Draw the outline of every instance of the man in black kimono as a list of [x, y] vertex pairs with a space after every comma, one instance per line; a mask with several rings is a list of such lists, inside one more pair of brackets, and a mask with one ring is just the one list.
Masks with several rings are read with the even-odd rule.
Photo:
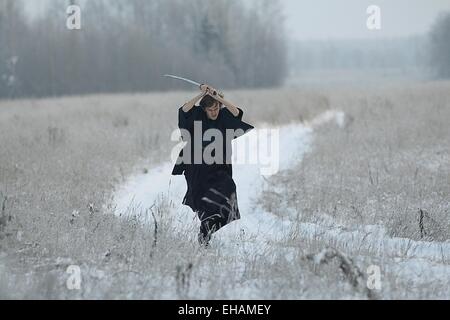
[[[230, 222], [240, 219], [240, 214], [237, 203], [236, 186], [232, 178], [231, 151], [231, 140], [240, 136], [254, 128], [254, 127], [242, 121], [243, 111], [217, 94], [217, 90], [207, 85], [200, 86], [202, 93], [183, 105], [179, 110], [178, 125], [182, 132], [182, 138], [187, 144], [181, 151], [176, 164], [171, 175], [184, 175], [187, 183], [187, 191], [182, 202], [198, 214], [201, 224], [198, 239], [201, 245], [208, 246], [212, 234]], [[220, 133], [221, 137], [216, 141], [217, 135], [208, 134], [208, 132]], [[201, 99], [199, 106], [194, 105]], [[205, 151], [210, 151], [210, 158]]]

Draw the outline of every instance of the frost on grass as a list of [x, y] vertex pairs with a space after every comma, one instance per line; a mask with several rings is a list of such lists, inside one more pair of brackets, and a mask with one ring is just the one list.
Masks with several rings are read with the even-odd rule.
[[[252, 122], [276, 125], [296, 121], [308, 127], [316, 115], [328, 109], [341, 109], [345, 115], [316, 127], [309, 139], [297, 141], [307, 151], [278, 175], [267, 180], [261, 179], [262, 197], [254, 195], [246, 205], [255, 214], [244, 217], [257, 228], [251, 229], [236, 223], [215, 238], [210, 250], [201, 250], [196, 244], [197, 225], [194, 215], [178, 210], [169, 195], [177, 192], [176, 187], [153, 182], [162, 192], [158, 201], [140, 201], [153, 192], [147, 188], [129, 208], [127, 214], [117, 215], [112, 196], [137, 171], [147, 176], [169, 155], [168, 140], [173, 127], [165, 125], [176, 118], [176, 107], [162, 109], [161, 105], [176, 106], [191, 94], [185, 93], [170, 94], [97, 96], [27, 101], [3, 102], [0, 109], [0, 142], [3, 148], [0, 154], [0, 189], [8, 198], [5, 211], [11, 219], [6, 226], [9, 236], [0, 241], [0, 296], [5, 298], [146, 299], [178, 298], [191, 299], [300, 299], [305, 298], [368, 299], [361, 285], [356, 288], [340, 268], [339, 258], [318, 266], [306, 258], [330, 246], [343, 253], [365, 277], [370, 265], [380, 265], [382, 284], [379, 297], [383, 299], [402, 298], [446, 298], [450, 297], [448, 234], [449, 128], [443, 121], [449, 118], [448, 83], [437, 83], [371, 93], [356, 91], [319, 93], [290, 90], [230, 93], [245, 104], [246, 114]], [[67, 285], [69, 266], [79, 266], [82, 278], [80, 290], [68, 290]], [[236, 184], [251, 186], [249, 176]], [[286, 106], [282, 113], [272, 105]]]
[[446, 88], [448, 84], [436, 83], [413, 88], [394, 89], [368, 95], [360, 94], [332, 99], [344, 112], [348, 120], [341, 128], [337, 126], [323, 126], [316, 131], [312, 149], [296, 167], [270, 179], [260, 206], [282, 218], [296, 223], [297, 233], [310, 241], [322, 241], [347, 253], [379, 265], [384, 271], [384, 282], [383, 297], [412, 298], [449, 298], [448, 280], [439, 283], [439, 279], [448, 279], [450, 274], [450, 224], [449, 205], [450, 154], [449, 145], [450, 129], [446, 121], [450, 116], [450, 97]]

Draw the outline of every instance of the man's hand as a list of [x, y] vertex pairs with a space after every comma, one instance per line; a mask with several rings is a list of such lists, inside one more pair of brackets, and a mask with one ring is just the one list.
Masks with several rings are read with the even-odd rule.
[[224, 94], [222, 93], [218, 90], [214, 88], [213, 87], [206, 84], [202, 84], [200, 87], [200, 90], [206, 94], [208, 94], [214, 97], [214, 96], [218, 96], [222, 98], [224, 98]]

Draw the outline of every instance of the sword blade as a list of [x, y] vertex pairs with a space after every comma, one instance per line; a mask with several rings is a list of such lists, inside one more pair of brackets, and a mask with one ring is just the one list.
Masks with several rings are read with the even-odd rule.
[[173, 75], [169, 75], [167, 74], [163, 76], [179, 80], [184, 81], [197, 86], [198, 87], [202, 86], [201, 85], [201, 84], [196, 82], [192, 80], [177, 76]]

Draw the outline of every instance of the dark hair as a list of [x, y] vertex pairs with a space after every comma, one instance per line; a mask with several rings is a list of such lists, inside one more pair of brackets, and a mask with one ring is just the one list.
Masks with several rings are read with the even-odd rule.
[[200, 101], [200, 105], [203, 110], [206, 108], [213, 106], [217, 101], [212, 97], [208, 95], [207, 95]]

